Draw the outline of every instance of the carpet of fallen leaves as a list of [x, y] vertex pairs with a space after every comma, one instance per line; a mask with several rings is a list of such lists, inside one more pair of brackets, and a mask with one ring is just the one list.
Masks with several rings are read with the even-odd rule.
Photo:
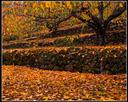
[[23, 66], [2, 66], [2, 100], [4, 101], [11, 100], [15, 101], [22, 100], [126, 100], [126, 75], [124, 74], [115, 75], [99, 74], [82, 73], [59, 71], [53, 71], [43, 70], [35, 68], [31, 68]]

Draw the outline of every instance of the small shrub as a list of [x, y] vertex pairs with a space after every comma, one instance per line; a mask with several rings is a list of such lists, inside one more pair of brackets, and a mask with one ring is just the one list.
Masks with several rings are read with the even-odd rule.
[[19, 38], [19, 36], [17, 35], [4, 35], [3, 37], [3, 41], [7, 41], [14, 40], [18, 40]]
[[74, 37], [67, 36], [63, 39], [58, 39], [54, 41], [54, 45], [57, 46], [71, 46], [75, 44], [78, 40], [79, 39], [79, 35], [77, 36], [72, 36]]

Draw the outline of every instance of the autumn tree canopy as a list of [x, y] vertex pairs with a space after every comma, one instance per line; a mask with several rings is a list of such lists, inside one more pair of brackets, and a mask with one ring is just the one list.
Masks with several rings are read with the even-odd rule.
[[68, 2], [59, 1], [61, 2], [55, 1], [53, 2], [49, 1], [45, 2], [37, 1], [27, 2], [29, 1], [15, 1], [11, 2], [5, 1], [3, 2], [2, 3], [2, 25], [3, 29], [2, 30], [4, 34], [14, 34], [18, 32], [20, 34], [30, 33], [36, 31], [40, 30], [44, 28], [47, 28], [54, 33], [56, 32], [59, 27], [60, 24], [65, 21], [70, 19], [71, 17], [75, 17], [69, 21], [69, 23], [73, 23], [72, 21], [75, 19], [75, 21], [79, 20], [90, 27], [95, 31], [97, 35], [97, 39], [100, 45], [101, 44], [105, 44], [105, 35], [106, 31], [109, 26], [110, 22], [113, 22], [111, 21], [118, 18], [122, 18], [126, 16], [126, 13], [124, 13], [126, 9], [126, 2], [88, 2], [74, 2], [66, 1]]

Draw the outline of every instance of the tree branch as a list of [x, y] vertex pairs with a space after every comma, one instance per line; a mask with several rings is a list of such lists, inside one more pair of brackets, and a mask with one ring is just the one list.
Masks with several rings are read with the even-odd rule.
[[110, 5], [110, 1], [103, 7], [103, 11], [104, 10]]
[[20, 14], [16, 14], [17, 16], [30, 17], [35, 17], [37, 19], [41, 19], [45, 20], [50, 19], [48, 20], [52, 19], [50, 20], [55, 19], [58, 17], [45, 17], [37, 16], [29, 14], [30, 15]]
[[71, 18], [72, 16], [73, 15], [68, 15], [68, 16], [58, 21], [57, 24], [58, 24]]
[[[100, 25], [99, 19], [94, 15], [92, 13], [89, 9], [89, 7], [81, 7], [80, 11], [81, 10], [80, 12], [86, 12], [86, 13], [93, 21], [99, 25]], [[78, 18], [76, 14], [75, 16]], [[82, 21], [82, 20], [81, 19], [81, 21]], [[84, 21], [84, 20], [83, 19], [83, 21]]]
[[124, 2], [123, 7], [118, 7], [117, 9], [118, 3], [114, 10], [112, 14], [107, 18], [107, 21], [106, 19], [104, 23], [105, 25], [106, 26], [107, 26], [109, 22], [113, 19], [114, 19], [122, 14], [126, 9], [126, 2], [125, 4]]
[[91, 22], [89, 18], [89, 20], [84, 19], [84, 18], [77, 14], [74, 14], [73, 16], [81, 21], [85, 23], [86, 21], [88, 23], [88, 27], [89, 26], [95, 30], [97, 29], [97, 25], [93, 22]]
[[77, 14], [73, 14], [73, 18], [74, 17], [85, 23], [86, 21], [86, 19], [84, 19], [80, 16]]
[[98, 3], [98, 7], [99, 15], [99, 22], [102, 23], [104, 22], [103, 16], [103, 12], [104, 8], [103, 5], [103, 1], [102, 1]]
[[97, 25], [93, 22], [88, 21], [88, 26], [89, 26], [95, 30], [96, 32], [97, 28]]

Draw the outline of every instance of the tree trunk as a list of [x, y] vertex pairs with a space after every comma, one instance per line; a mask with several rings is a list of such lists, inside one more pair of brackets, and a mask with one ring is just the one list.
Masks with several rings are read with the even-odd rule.
[[105, 29], [101, 29], [101, 34], [100, 32], [101, 36], [101, 45], [105, 45], [106, 44], [105, 39]]
[[96, 34], [96, 44], [99, 45], [100, 43], [99, 44], [100, 40], [99, 31], [97, 29]]
[[97, 40], [99, 45], [105, 45], [106, 44], [105, 40], [106, 30], [104, 28], [100, 27], [97, 33]]

